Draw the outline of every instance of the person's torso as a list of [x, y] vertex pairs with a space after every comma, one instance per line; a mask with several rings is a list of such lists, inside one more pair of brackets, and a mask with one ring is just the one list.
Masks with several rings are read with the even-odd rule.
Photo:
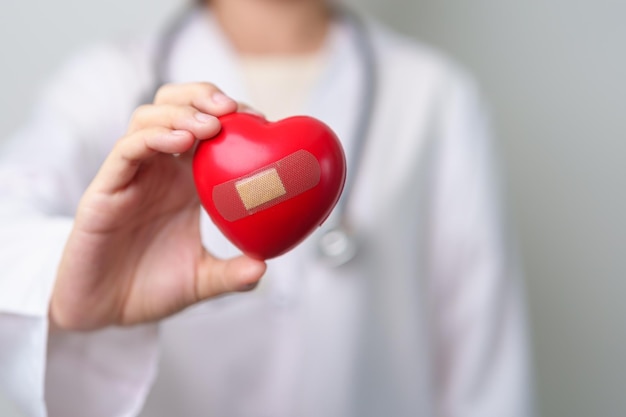
[[[430, 415], [432, 407], [426, 296], [422, 258], [425, 242], [424, 226], [427, 221], [423, 201], [428, 173], [429, 148], [438, 94], [449, 75], [446, 61], [435, 54], [368, 23], [377, 65], [377, 87], [372, 120], [366, 137], [354, 138], [367, 84], [356, 37], [362, 35], [348, 24], [338, 25], [327, 45], [327, 60], [300, 112], [321, 119], [335, 131], [346, 149], [348, 167], [359, 164], [359, 170], [347, 181], [354, 181], [346, 215], [358, 241], [358, 255], [348, 264], [335, 268], [319, 263], [317, 243], [322, 233], [337, 221], [337, 214], [293, 251], [269, 262], [268, 272], [255, 292], [220, 297], [191, 308], [160, 324], [161, 356], [156, 380], [141, 415], [145, 417], [179, 416], [340, 416]], [[170, 82], [210, 81], [237, 100], [250, 101], [238, 59], [213, 23], [197, 15], [178, 33], [164, 68]], [[204, 246], [218, 256], [235, 256], [238, 252], [220, 233], [204, 213], [201, 222]], [[137, 74], [140, 83], [153, 76], [154, 44], [141, 50]], [[357, 162], [353, 153], [357, 140], [364, 140], [364, 152]]]

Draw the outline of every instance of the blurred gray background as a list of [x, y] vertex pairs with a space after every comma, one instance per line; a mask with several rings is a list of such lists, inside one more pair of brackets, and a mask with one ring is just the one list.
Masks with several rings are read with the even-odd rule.
[[[509, 198], [518, 229], [527, 278], [540, 409], [544, 417], [626, 417], [626, 269], [626, 23], [626, 2], [615, 0], [568, 0], [503, 2], [496, 0], [451, 1], [439, 0], [352, 0], [402, 32], [444, 49], [478, 78], [492, 108], [502, 158], [508, 172]], [[159, 27], [184, 0], [110, 0], [106, 1], [64, 0], [4, 1], [0, 2], [0, 49], [3, 55], [0, 70], [0, 140], [4, 139], [26, 119], [30, 106], [49, 74], [74, 52], [96, 41], [129, 36]], [[19, 416], [0, 395], [0, 417]]]

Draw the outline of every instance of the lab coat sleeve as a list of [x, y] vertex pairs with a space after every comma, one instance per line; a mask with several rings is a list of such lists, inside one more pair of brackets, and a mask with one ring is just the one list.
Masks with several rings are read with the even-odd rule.
[[462, 74], [455, 74], [447, 85], [442, 96], [434, 148], [435, 155], [430, 196], [431, 211], [431, 249], [429, 257], [433, 306], [432, 323], [434, 345], [436, 401], [439, 417], [526, 417], [534, 415], [524, 299], [520, 270], [505, 223], [500, 198], [500, 173], [494, 168], [493, 151], [486, 118], [473, 82]]
[[156, 359], [156, 325], [79, 334], [65, 333], [49, 329], [47, 315], [58, 263], [73, 223], [73, 215], [82, 193], [96, 172], [112, 144], [121, 134], [137, 98], [145, 86], [137, 79], [142, 67], [130, 62], [119, 49], [107, 46], [97, 48], [70, 63], [42, 94], [42, 98], [28, 125], [3, 144], [0, 154], [0, 328], [0, 388], [26, 416], [64, 415], [115, 416], [128, 414], [139, 407], [152, 377]]

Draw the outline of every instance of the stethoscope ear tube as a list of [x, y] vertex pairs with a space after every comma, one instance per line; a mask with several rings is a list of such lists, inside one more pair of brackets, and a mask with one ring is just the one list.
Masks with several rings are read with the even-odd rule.
[[342, 196], [335, 209], [337, 212], [336, 223], [329, 225], [328, 229], [323, 232], [317, 243], [318, 249], [318, 256], [321, 262], [331, 267], [338, 267], [351, 261], [356, 255], [359, 249], [357, 239], [349, 224], [348, 207], [352, 197], [354, 187], [363, 159], [364, 150], [370, 130], [378, 85], [377, 63], [374, 46], [366, 25], [360, 17], [350, 10], [342, 9], [338, 11], [353, 29], [355, 46], [360, 60], [360, 66], [363, 71], [363, 97], [361, 101], [361, 108], [357, 115], [352, 141], [353, 148], [348, 160], [348, 169], [346, 182]]

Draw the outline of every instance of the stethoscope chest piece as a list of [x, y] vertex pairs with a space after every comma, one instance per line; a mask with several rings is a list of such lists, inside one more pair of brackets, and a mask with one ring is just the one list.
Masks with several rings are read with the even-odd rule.
[[373, 108], [376, 96], [378, 78], [375, 51], [366, 27], [359, 17], [347, 11], [346, 16], [350, 21], [355, 32], [355, 45], [360, 59], [363, 72], [363, 94], [362, 105], [355, 124], [354, 135], [352, 142], [353, 148], [349, 160], [348, 178], [341, 198], [336, 209], [337, 213], [337, 221], [334, 226], [323, 232], [317, 243], [318, 249], [318, 257], [320, 262], [330, 267], [338, 267], [348, 263], [355, 257], [360, 249], [357, 238], [350, 228], [346, 227], [348, 202], [352, 197], [353, 179], [358, 173], [363, 157], [365, 141], [368, 135], [373, 114]]
[[357, 252], [357, 244], [353, 236], [348, 232], [342, 228], [333, 228], [323, 233], [318, 242], [318, 249], [320, 261], [330, 267], [338, 267], [347, 263], [353, 259]]

